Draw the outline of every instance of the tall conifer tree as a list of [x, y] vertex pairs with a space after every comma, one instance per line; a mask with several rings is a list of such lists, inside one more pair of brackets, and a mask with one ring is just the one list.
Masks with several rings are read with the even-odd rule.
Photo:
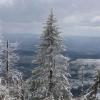
[[70, 91], [69, 84], [67, 76], [68, 76], [67, 69], [68, 65], [67, 60], [67, 58], [62, 55], [63, 46], [62, 45], [62, 41], [60, 35], [60, 31], [59, 33], [58, 28], [56, 24], [56, 18], [55, 20], [52, 10], [50, 14], [46, 23], [46, 26], [44, 27], [44, 31], [41, 37], [41, 44], [40, 44], [38, 53], [37, 58], [35, 62], [40, 66], [36, 68], [33, 71], [33, 81], [31, 85], [32, 88], [31, 89], [34, 100], [71, 100], [71, 95]]

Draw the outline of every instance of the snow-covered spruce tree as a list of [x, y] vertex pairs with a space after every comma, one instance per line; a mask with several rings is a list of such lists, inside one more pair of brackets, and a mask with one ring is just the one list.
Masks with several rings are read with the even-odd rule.
[[1, 99], [0, 100], [23, 100], [21, 99], [22, 93], [22, 73], [20, 72], [16, 69], [15, 70], [15, 65], [17, 61], [18, 57], [17, 56], [14, 52], [13, 46], [8, 41], [6, 42], [5, 43], [4, 48], [4, 52], [2, 58], [2, 62], [3, 62], [1, 66], [3, 69], [2, 77], [0, 77], [1, 81], [0, 79], [0, 86], [3, 88], [0, 88], [0, 98], [3, 98]]
[[95, 78], [94, 83], [91, 87], [88, 92], [84, 97], [84, 100], [100, 100], [100, 69], [99, 71], [98, 69], [97, 74]]
[[31, 96], [31, 100], [71, 100], [72, 94], [71, 96], [70, 87], [67, 76], [69, 75], [67, 71], [68, 71], [67, 69], [68, 65], [67, 61], [68, 59], [62, 55], [63, 47], [61, 42], [62, 42], [60, 37], [60, 33], [56, 24], [56, 18], [55, 20], [52, 10], [46, 23], [46, 26], [44, 27], [44, 31], [41, 37], [41, 44], [40, 44], [38, 53], [36, 61], [35, 61], [39, 66], [33, 69], [33, 76], [29, 84], [31, 84], [30, 89], [32, 93]]

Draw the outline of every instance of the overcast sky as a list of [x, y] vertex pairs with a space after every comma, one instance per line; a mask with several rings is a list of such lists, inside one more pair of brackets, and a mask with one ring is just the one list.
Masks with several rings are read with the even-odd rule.
[[60, 27], [60, 31], [62, 32], [62, 35], [78, 35], [85, 36], [83, 35], [90, 36], [100, 36], [100, 0], [0, 0], [0, 31], [4, 33], [11, 33], [9, 32], [18, 33], [27, 33], [40, 34], [42, 33], [44, 24], [43, 24], [46, 20], [50, 12], [50, 9], [53, 8], [54, 10], [55, 17], [57, 18], [59, 27]]

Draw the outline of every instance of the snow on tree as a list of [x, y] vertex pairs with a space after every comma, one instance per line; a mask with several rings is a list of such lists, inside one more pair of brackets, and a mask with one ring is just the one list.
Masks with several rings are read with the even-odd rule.
[[13, 45], [7, 41], [7, 42], [3, 40], [3, 42], [0, 42], [1, 43], [0, 45], [2, 48], [0, 51], [1, 51], [0, 54], [1, 52], [0, 57], [1, 62], [0, 69], [1, 67], [0, 78], [0, 100], [22, 100], [20, 96], [22, 92], [22, 80], [23, 82], [22, 77], [22, 73], [20, 72], [16, 69], [15, 68], [16, 65], [15, 65], [18, 59], [18, 57], [15, 53], [14, 50], [16, 50], [12, 48], [14, 48], [13, 46], [15, 45]]
[[80, 65], [82, 66], [80, 67], [78, 72], [79, 76], [79, 79], [81, 83], [80, 85], [79, 83], [80, 87], [80, 95], [81, 97], [84, 96], [84, 72], [85, 66], [84, 65]]
[[97, 69], [97, 74], [95, 78], [94, 83], [91, 87], [88, 92], [84, 97], [84, 100], [100, 100], [100, 68], [98, 71]]
[[4, 39], [1, 33], [0, 34], [0, 76], [3, 71], [4, 67], [4, 62], [3, 64], [4, 60], [3, 62], [4, 55], [4, 51], [5, 47], [4, 43]]
[[44, 27], [44, 31], [41, 37], [41, 45], [40, 43], [38, 54], [36, 60], [34, 62], [38, 64], [39, 66], [33, 69], [33, 76], [30, 80], [29, 82], [30, 86], [30, 91], [32, 92], [31, 97], [32, 100], [34, 99], [35, 100], [71, 100], [72, 95], [70, 91], [70, 85], [67, 77], [69, 76], [67, 68], [68, 68], [68, 59], [62, 55], [63, 48], [62, 41], [60, 35], [60, 31], [59, 33], [58, 28], [56, 24], [56, 18], [55, 20], [52, 10], [46, 23], [46, 26]]

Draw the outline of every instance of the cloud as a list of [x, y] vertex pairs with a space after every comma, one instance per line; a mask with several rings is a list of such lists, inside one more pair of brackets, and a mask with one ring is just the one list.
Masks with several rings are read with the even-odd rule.
[[61, 22], [63, 26], [62, 27], [63, 31], [61, 31], [65, 34], [63, 35], [78, 35], [85, 36], [83, 35], [90, 36], [100, 36], [100, 17], [98, 13], [98, 15], [93, 13], [89, 14], [86, 13], [84, 14], [79, 13], [81, 14], [76, 14], [68, 16], [62, 19], [62, 22]]
[[100, 16], [94, 16], [91, 20], [91, 25], [98, 26], [100, 26]]
[[[100, 17], [100, 8], [99, 3], [100, 5], [100, 0], [0, 0], [0, 16], [1, 24], [0, 26], [2, 26], [3, 32], [16, 32], [14, 33], [21, 32], [26, 32], [41, 33], [43, 25], [43, 24], [48, 16], [49, 13], [51, 8], [54, 8], [54, 12], [56, 17], [57, 17], [60, 28], [61, 26], [61, 31], [62, 31], [65, 36], [66, 34], [66, 33], [70, 35], [70, 33], [74, 35], [79, 34], [83, 34], [83, 32], [86, 32], [86, 34], [91, 31], [91, 34], [94, 34], [94, 31], [92, 33], [92, 29], [96, 31], [96, 33], [99, 33]], [[96, 30], [97, 28], [97, 31]]]
[[13, 5], [14, 1], [13, 3], [14, 0], [0, 0], [0, 6], [9, 6]]
[[99, 16], [95, 15], [93, 15], [91, 16], [86, 14], [84, 15], [74, 15], [68, 16], [63, 19], [63, 23], [67, 25], [68, 26], [85, 26], [94, 27], [92, 26], [96, 27], [100, 26], [100, 16], [98, 15]]
[[70, 15], [72, 16], [68, 16], [63, 19], [63, 21], [65, 24], [70, 26], [71, 24], [71, 26], [75, 25], [75, 26], [79, 24], [83, 21], [83, 17], [75, 15]]

